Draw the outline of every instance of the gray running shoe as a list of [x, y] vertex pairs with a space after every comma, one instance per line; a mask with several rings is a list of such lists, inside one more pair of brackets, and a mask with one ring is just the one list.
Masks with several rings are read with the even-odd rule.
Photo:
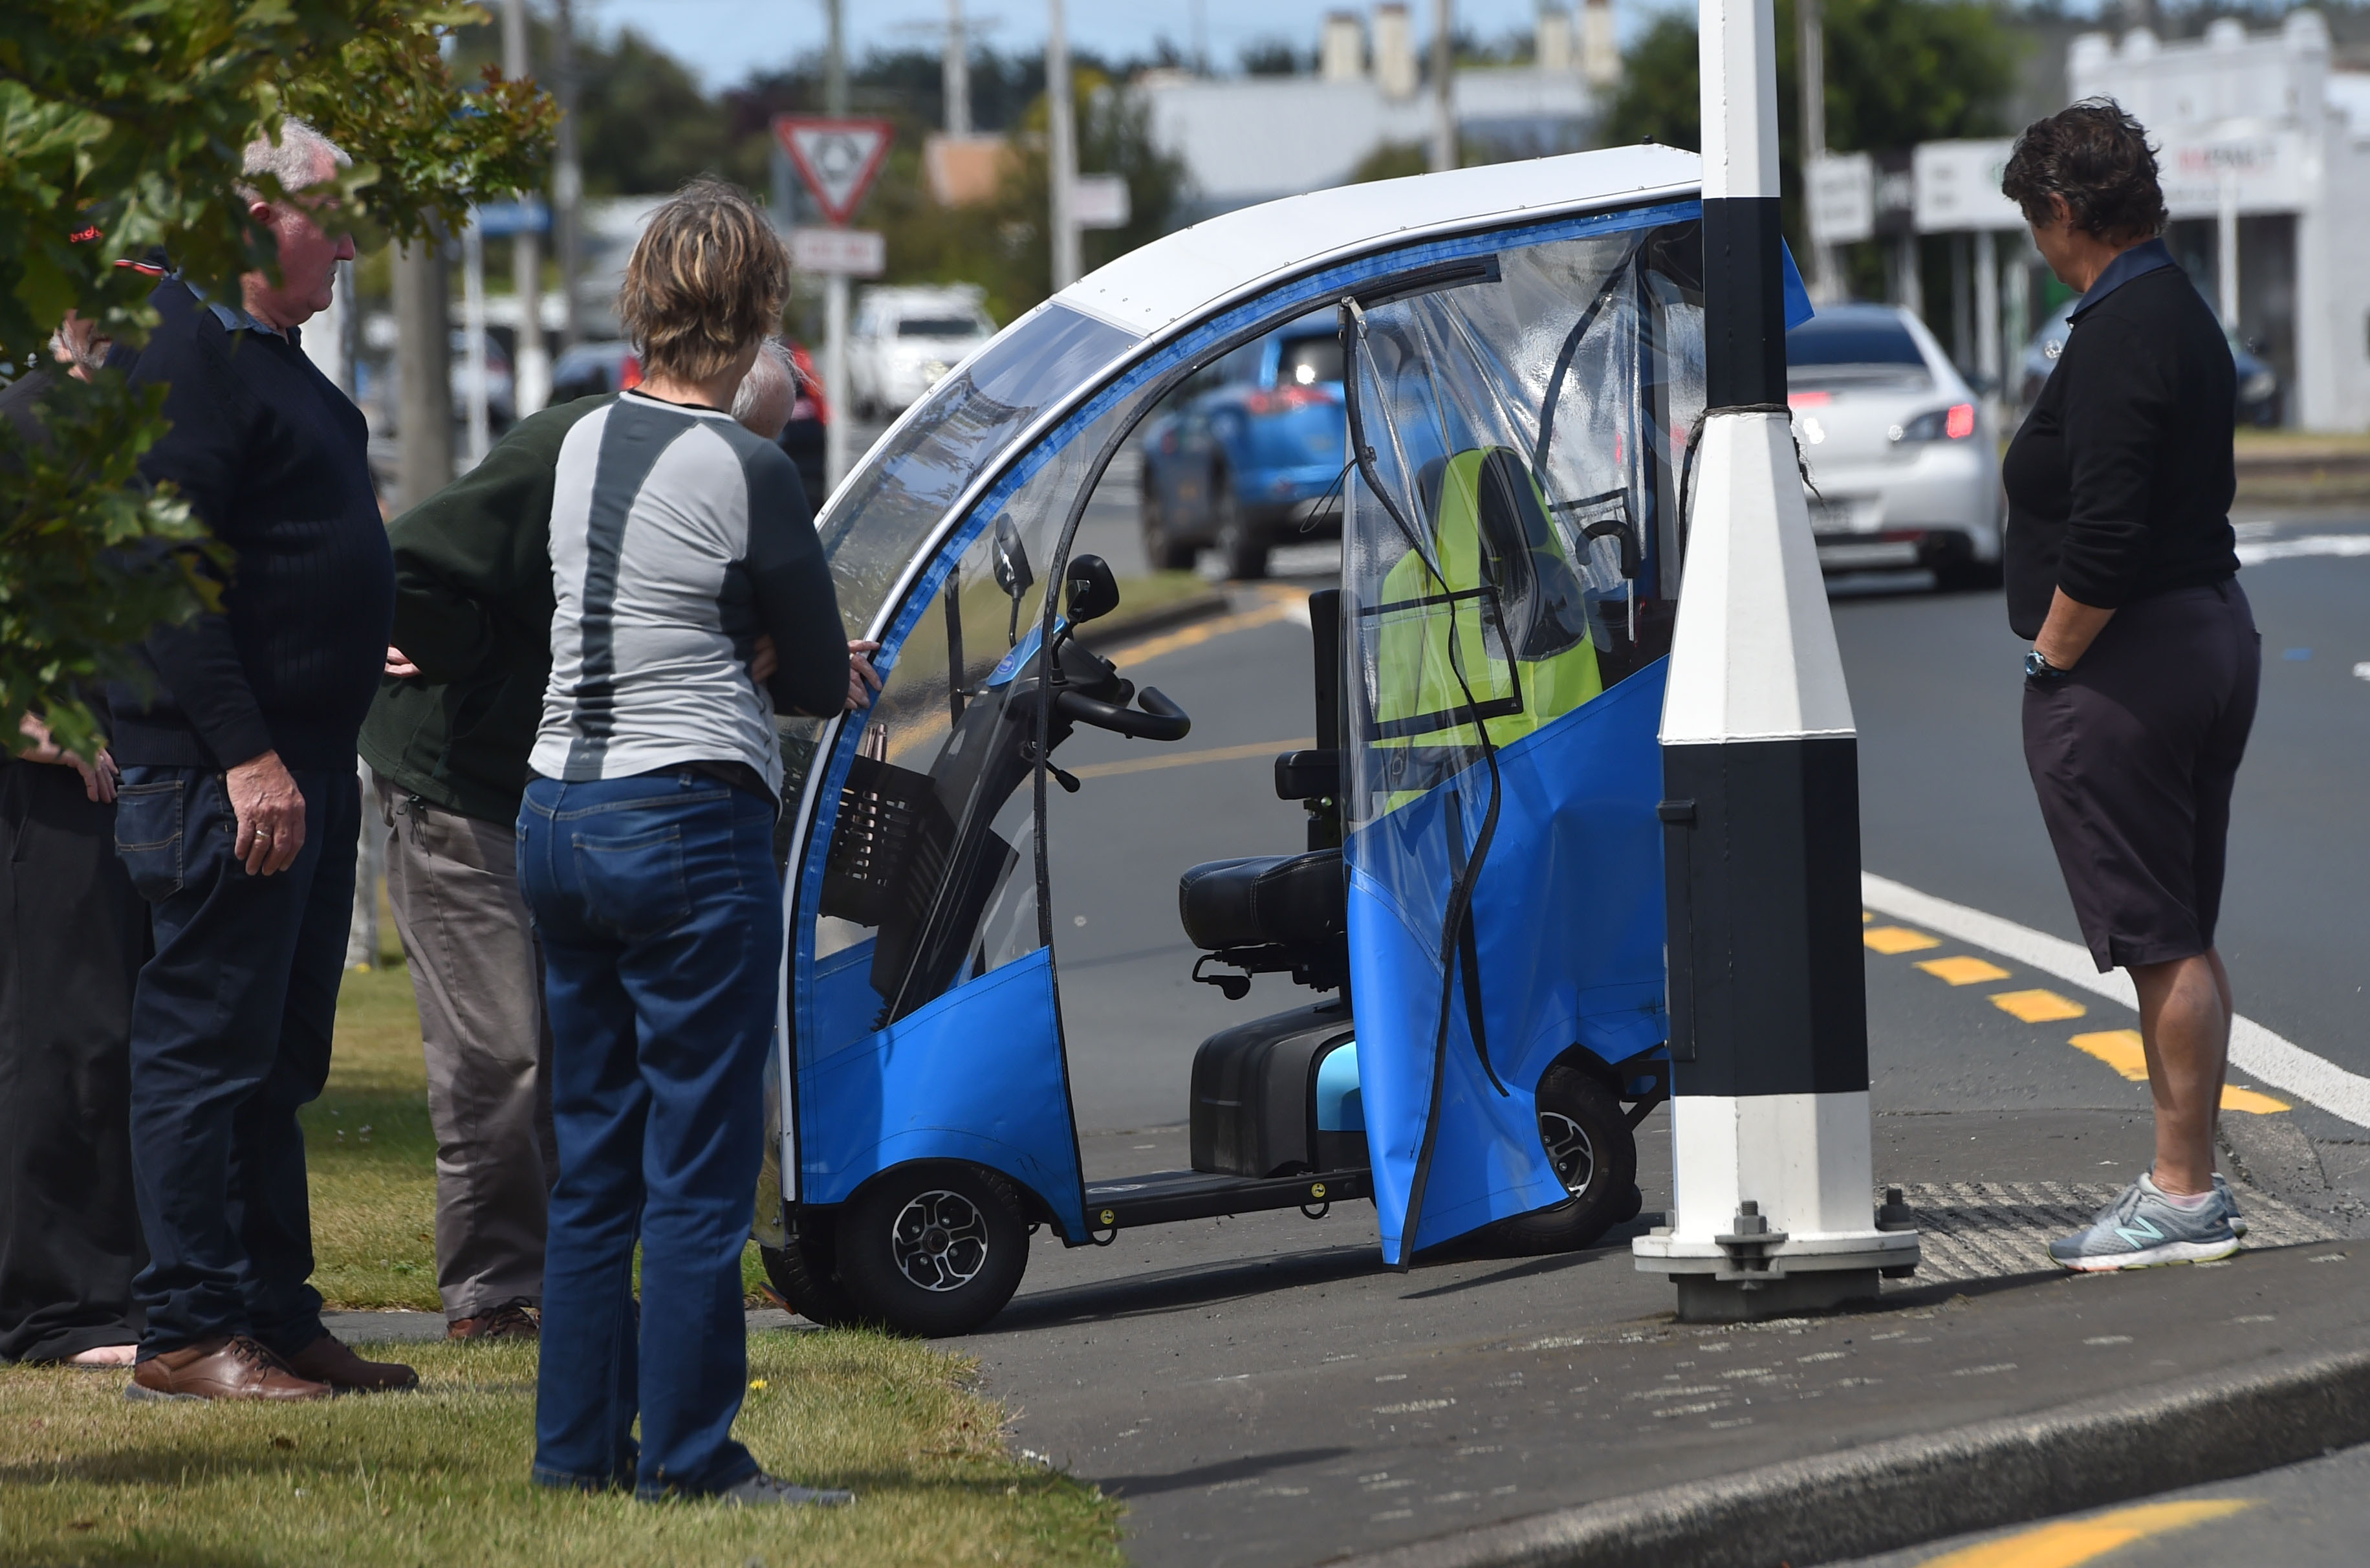
[[2194, 1211], [2181, 1208], [2169, 1201], [2145, 1174], [2099, 1214], [2088, 1228], [2049, 1245], [2050, 1257], [2063, 1267], [2080, 1272], [2102, 1272], [2225, 1258], [2238, 1251], [2240, 1243], [2229, 1224], [2225, 1203], [2210, 1203]]
[[809, 1488], [796, 1485], [760, 1470], [739, 1483], [717, 1494], [720, 1500], [735, 1505], [843, 1507], [854, 1502], [854, 1493], [846, 1490]]
[[2217, 1171], [2212, 1177], [2214, 1191], [2223, 1201], [2226, 1216], [2234, 1234], [2241, 1238], [2248, 1234], [2248, 1224], [2238, 1206], [2233, 1189], [2223, 1174]]

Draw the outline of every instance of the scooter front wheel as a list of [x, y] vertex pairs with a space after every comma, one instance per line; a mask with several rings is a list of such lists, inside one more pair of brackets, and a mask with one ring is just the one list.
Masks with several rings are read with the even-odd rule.
[[823, 1327], [851, 1326], [863, 1321], [866, 1316], [836, 1275], [832, 1220], [824, 1216], [808, 1214], [792, 1218], [785, 1248], [760, 1247], [761, 1260], [772, 1287], [796, 1313]]
[[1027, 1264], [1028, 1226], [1018, 1194], [1007, 1179], [980, 1166], [950, 1162], [900, 1166], [873, 1178], [844, 1205], [834, 1232], [840, 1277], [864, 1316], [903, 1332], [928, 1339], [963, 1334], [980, 1327], [1002, 1309], [1016, 1290]]

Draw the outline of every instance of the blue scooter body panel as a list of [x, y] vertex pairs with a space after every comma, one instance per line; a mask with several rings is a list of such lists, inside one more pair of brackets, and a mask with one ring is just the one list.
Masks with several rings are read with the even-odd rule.
[[[806, 1202], [823, 1205], [844, 1202], [869, 1175], [909, 1160], [952, 1159], [989, 1166], [1030, 1188], [1046, 1205], [1065, 1239], [1084, 1239], [1083, 1196], [1062, 1061], [1051, 951], [1041, 950], [952, 989], [887, 1028], [800, 1068], [800, 1101], [831, 1109], [809, 1123], [801, 1166]], [[880, 1004], [867, 982], [869, 942], [818, 964], [817, 1013]]]

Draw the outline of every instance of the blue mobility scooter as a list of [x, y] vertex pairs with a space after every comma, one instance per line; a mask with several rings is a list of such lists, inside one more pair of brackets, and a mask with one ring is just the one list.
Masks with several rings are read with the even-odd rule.
[[[770, 1154], [755, 1228], [777, 1288], [806, 1317], [944, 1336], [973, 1330], [1010, 1299], [1040, 1226], [1076, 1247], [1137, 1226], [1371, 1198], [1387, 1263], [1459, 1240], [1517, 1252], [1581, 1248], [1638, 1211], [1633, 1128], [1666, 1090], [1658, 718], [1679, 579], [1684, 452], [1703, 398], [1698, 175], [1695, 156], [1648, 145], [1324, 191], [1226, 215], [1151, 244], [1083, 280], [1003, 331], [887, 432], [835, 493], [818, 522], [848, 624], [880, 640], [886, 690], [868, 715], [785, 727], [788, 931]], [[1306, 812], [1306, 852], [1173, 868], [1196, 974], [1238, 998], [1257, 974], [1290, 974], [1317, 999], [1209, 1036], [1191, 1063], [1191, 1169], [1088, 1182], [1079, 1155], [1066, 1034], [1049, 840], [1078, 785], [1061, 752], [1082, 725], [1160, 748], [1187, 740], [1191, 716], [1089, 645], [1122, 590], [1102, 559], [1073, 548], [1097, 482], [1163, 399], [1225, 354], [1319, 310], [1331, 311], [1344, 363], [1340, 579], [1310, 598], [1317, 745], [1275, 758], [1276, 794]]]

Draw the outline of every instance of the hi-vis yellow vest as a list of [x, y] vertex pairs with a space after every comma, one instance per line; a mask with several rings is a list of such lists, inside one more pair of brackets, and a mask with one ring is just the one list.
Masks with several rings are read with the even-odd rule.
[[[1373, 618], [1376, 665], [1372, 745], [1465, 748], [1478, 746], [1467, 707], [1478, 710], [1493, 744], [1505, 746], [1600, 695], [1603, 686], [1588, 627], [1582, 579], [1564, 552], [1535, 479], [1518, 454], [1505, 448], [1472, 448], [1455, 455], [1443, 467], [1432, 529], [1437, 573], [1413, 550], [1387, 572]], [[1389, 803], [1394, 809], [1422, 791], [1392, 791]]]

